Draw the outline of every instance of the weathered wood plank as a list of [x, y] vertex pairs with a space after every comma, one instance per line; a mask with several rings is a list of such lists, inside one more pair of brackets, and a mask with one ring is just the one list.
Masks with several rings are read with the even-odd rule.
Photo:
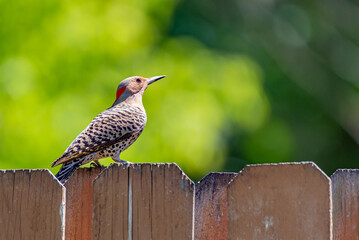
[[211, 239], [222, 240], [227, 240], [228, 225], [227, 206], [228, 205], [227, 198], [227, 190], [228, 184], [238, 173], [210, 173], [203, 178], [200, 182], [196, 184], [195, 205], [195, 240], [207, 240]]
[[339, 169], [331, 176], [332, 182], [333, 210], [333, 232], [334, 240], [358, 240], [359, 238], [359, 169]]
[[274, 164], [252, 165], [246, 166], [231, 182], [228, 187], [228, 239], [286, 239], [297, 240], [308, 239], [324, 240], [332, 239], [331, 232], [331, 186], [330, 179], [313, 163], [285, 163], [281, 164]]
[[[154, 186], [162, 179], [156, 177], [156, 173], [163, 171], [164, 179], [164, 189], [160, 196], [164, 196], [164, 207], [160, 208], [164, 210], [164, 215], [159, 216], [160, 222], [152, 228], [152, 231], [164, 226], [165, 226], [167, 237], [160, 235], [152, 235], [153, 239], [168, 239], [189, 240], [194, 238], [194, 195], [195, 185], [182, 171], [176, 164], [166, 164], [164, 165], [159, 165], [153, 166], [154, 170], [152, 175]], [[157, 195], [153, 195], [153, 201], [158, 201]], [[156, 208], [152, 208], [152, 212], [156, 211]], [[157, 189], [157, 193], [161, 191], [161, 189]]]
[[66, 213], [65, 236], [65, 240], [80, 240], [91, 239], [92, 220], [93, 200], [93, 180], [106, 168], [102, 167], [103, 168], [78, 168], [75, 172], [65, 184], [66, 190]]
[[93, 205], [92, 237], [92, 240], [103, 239], [128, 239], [129, 225], [128, 226], [129, 208], [128, 202], [129, 194], [129, 187], [128, 183], [129, 175], [129, 170], [127, 165], [116, 164], [112, 164], [107, 168], [96, 178], [94, 182]]
[[152, 188], [151, 183], [151, 164], [140, 164], [142, 165], [135, 164], [130, 169], [131, 184], [132, 194], [132, 223], [133, 221], [132, 230], [132, 239], [135, 240], [147, 239], [151, 239], [151, 205], [150, 207], [151, 199], [151, 192]]
[[194, 183], [184, 175], [177, 165], [173, 164], [113, 164], [101, 173], [95, 181], [94, 186], [93, 239], [175, 239], [193, 239]]
[[33, 239], [41, 240], [56, 239], [64, 239], [65, 203], [65, 189], [56, 179], [50, 171], [46, 170], [0, 170], [0, 239], [10, 239], [14, 240]]

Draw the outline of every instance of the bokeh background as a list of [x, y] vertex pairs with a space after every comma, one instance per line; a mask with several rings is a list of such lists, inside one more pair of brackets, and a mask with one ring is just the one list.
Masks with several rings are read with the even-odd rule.
[[[101, 1], [23, 0], [8, 1], [0, 0], [0, 169], [27, 168], [49, 168], [52, 161], [59, 157], [71, 142], [96, 115], [113, 104], [118, 83], [126, 77], [136, 75], [147, 77], [166, 74], [167, 77], [152, 85], [146, 92], [143, 99], [148, 115], [148, 123], [140, 138], [120, 158], [133, 162], [175, 162], [194, 180], [198, 180], [210, 171], [238, 171], [246, 164], [291, 161], [313, 161], [329, 175], [338, 168], [359, 168], [359, 5], [357, 1], [318, 0], [314, 1], [239, 0], [215, 1], [184, 0], [178, 1], [156, 0]], [[112, 160], [106, 159], [102, 163], [109, 164]]]

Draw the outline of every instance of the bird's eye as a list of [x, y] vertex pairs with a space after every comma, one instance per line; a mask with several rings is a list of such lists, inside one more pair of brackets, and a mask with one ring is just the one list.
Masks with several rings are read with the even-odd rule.
[[137, 83], [141, 83], [142, 82], [141, 79], [137, 78], [136, 81]]

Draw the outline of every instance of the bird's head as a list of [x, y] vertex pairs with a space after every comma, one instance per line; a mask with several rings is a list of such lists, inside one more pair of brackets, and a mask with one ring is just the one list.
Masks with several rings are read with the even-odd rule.
[[149, 85], [158, 80], [165, 77], [165, 75], [161, 75], [163, 76], [157, 76], [149, 78], [139, 77], [141, 76], [135, 76], [127, 78], [123, 80], [122, 80], [117, 89], [116, 95], [116, 99], [114, 103], [114, 105], [120, 102], [124, 101], [128, 98], [135, 95], [139, 95], [142, 96], [142, 95], [148, 86]]

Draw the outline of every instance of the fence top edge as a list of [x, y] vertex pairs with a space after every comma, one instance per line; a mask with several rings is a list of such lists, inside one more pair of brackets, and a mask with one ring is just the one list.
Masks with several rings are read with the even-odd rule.
[[247, 167], [251, 167], [266, 166], [275, 166], [292, 165], [308, 165], [317, 166], [315, 167], [319, 168], [314, 162], [310, 161], [303, 161], [301, 162], [285, 162], [273, 163], [269, 163], [253, 164], [249, 164], [245, 165], [243, 169]]
[[249, 169], [253, 168], [266, 167], [270, 167], [289, 166], [305, 166], [312, 167], [318, 171], [321, 175], [323, 177], [328, 181], [331, 182], [331, 178], [313, 162], [309, 161], [304, 161], [302, 162], [290, 162], [274, 163], [254, 164], [249, 164], [245, 166], [244, 167], [243, 169], [239, 171], [237, 175], [229, 182], [229, 186], [238, 178], [246, 173]]
[[178, 163], [134, 163], [129, 162], [125, 163], [112, 163], [107, 167], [94, 179], [93, 183], [95, 184], [101, 177], [103, 175], [107, 173], [107, 171], [110, 171], [110, 169], [117, 167], [119, 168], [128, 169], [132, 168], [135, 169], [141, 166], [145, 166], [147, 165], [151, 166], [151, 168], [155, 167], [159, 167], [163, 166], [166, 167], [170, 167], [172, 166], [178, 169], [181, 173], [182, 177], [186, 180], [190, 182], [191, 187], [194, 187], [195, 184], [187, 175], [177, 164]]
[[332, 180], [335, 177], [337, 177], [337, 175], [346, 174], [358, 174], [359, 176], [359, 169], [337, 169], [330, 177]]
[[29, 174], [31, 174], [33, 172], [42, 172], [46, 174], [51, 177], [51, 180], [55, 181], [63, 188], [65, 188], [65, 186], [59, 181], [58, 180], [52, 172], [48, 169], [0, 169], [0, 173], [13, 172], [11, 173], [21, 172], [25, 172]]
[[233, 172], [211, 172], [205, 176], [199, 181], [195, 184], [196, 190], [196, 194], [200, 194], [203, 190], [204, 192], [208, 186], [211, 186], [211, 182], [217, 180], [219, 180], [215, 182], [215, 186], [218, 187], [228, 186], [229, 182], [231, 182], [234, 177], [236, 177], [237, 173]]
[[218, 176], [218, 177], [229, 176], [227, 177], [232, 176], [233, 176], [233, 177], [239, 173], [235, 172], [210, 172], [201, 179], [196, 183], [196, 186], [198, 186], [205, 181], [207, 181]]
[[0, 169], [0, 172], [11, 172], [22, 171], [26, 172], [25, 171], [27, 172], [40, 171], [47, 171], [52, 172], [48, 169], [44, 168], [45, 169]]

